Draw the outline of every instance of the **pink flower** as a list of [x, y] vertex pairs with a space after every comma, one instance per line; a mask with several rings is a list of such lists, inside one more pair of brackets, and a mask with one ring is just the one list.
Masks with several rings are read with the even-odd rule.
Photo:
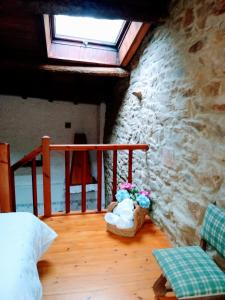
[[151, 193], [152, 192], [148, 191], [143, 190], [138, 193], [147, 197], [150, 197]]
[[135, 187], [133, 184], [126, 182], [128, 183], [125, 183], [121, 184], [120, 188], [126, 190], [130, 191], [131, 190]]

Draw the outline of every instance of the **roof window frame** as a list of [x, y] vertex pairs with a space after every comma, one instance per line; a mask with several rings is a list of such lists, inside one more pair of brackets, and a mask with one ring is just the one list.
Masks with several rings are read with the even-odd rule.
[[45, 14], [43, 17], [46, 45], [47, 56], [50, 60], [57, 61], [65, 61], [71, 64], [116, 67], [126, 67], [129, 63], [150, 27], [149, 23], [125, 21], [126, 25], [123, 29], [115, 46], [91, 42], [86, 44], [81, 41], [65, 38], [56, 38], [54, 32], [54, 16]]

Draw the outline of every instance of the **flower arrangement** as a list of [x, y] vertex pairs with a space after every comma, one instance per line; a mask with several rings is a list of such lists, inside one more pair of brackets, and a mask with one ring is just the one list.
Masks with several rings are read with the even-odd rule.
[[151, 205], [150, 192], [142, 190], [139, 191], [137, 187], [133, 184], [127, 182], [120, 185], [120, 187], [115, 195], [117, 202], [111, 202], [107, 208], [107, 212], [105, 216], [105, 220], [107, 225], [107, 231], [111, 232], [118, 235], [126, 237], [131, 237], [135, 236], [136, 232], [141, 229], [145, 221], [147, 215], [150, 211]]
[[120, 202], [128, 198], [133, 200], [133, 201], [138, 203], [140, 207], [148, 209], [150, 209], [151, 205], [151, 200], [150, 198], [151, 192], [143, 190], [139, 191], [135, 185], [127, 182], [122, 184], [121, 184], [120, 188], [117, 192], [115, 196], [118, 202]]

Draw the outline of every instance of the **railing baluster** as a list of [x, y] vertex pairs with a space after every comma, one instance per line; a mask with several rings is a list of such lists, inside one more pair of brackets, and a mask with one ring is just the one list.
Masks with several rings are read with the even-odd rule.
[[117, 150], [113, 150], [113, 181], [112, 196], [112, 201], [116, 201], [115, 196], [117, 188]]
[[82, 175], [82, 193], [81, 210], [82, 212], [86, 212], [86, 175], [87, 159], [87, 151], [83, 151], [83, 158]]
[[102, 150], [98, 150], [100, 151], [97, 151], [97, 170], [98, 186], [98, 193], [97, 204], [97, 208], [98, 212], [100, 212], [102, 208], [102, 152], [103, 154]]
[[32, 161], [32, 187], [33, 203], [33, 211], [34, 215], [38, 216], [38, 208], [37, 191], [37, 185], [36, 168], [36, 161], [35, 157]]
[[0, 212], [11, 212], [12, 210], [12, 202], [11, 183], [10, 160], [10, 148], [9, 144], [5, 143], [1, 143], [0, 146]]
[[65, 151], [65, 209], [66, 213], [69, 213], [70, 211], [70, 153], [69, 151]]
[[50, 151], [49, 147], [50, 143], [50, 139], [48, 136], [44, 136], [42, 139], [42, 144], [43, 164], [43, 188], [44, 208], [44, 216], [47, 217], [51, 216], [51, 184], [50, 165]]
[[132, 183], [132, 162], [133, 154], [133, 150], [129, 150], [128, 165], [128, 182], [131, 183]]
[[15, 172], [11, 166], [10, 170], [11, 182], [11, 187], [12, 203], [12, 212], [16, 212], [16, 197], [15, 182]]

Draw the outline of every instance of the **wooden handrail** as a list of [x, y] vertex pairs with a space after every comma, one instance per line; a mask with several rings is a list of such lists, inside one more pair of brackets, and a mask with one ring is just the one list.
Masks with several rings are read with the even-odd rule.
[[150, 147], [146, 144], [95, 144], [79, 144], [81, 145], [75, 144], [51, 144], [49, 148], [51, 152], [52, 151], [81, 151], [100, 150], [140, 150], [147, 151], [149, 148]]
[[29, 162], [30, 161], [31, 161], [38, 155], [42, 152], [42, 147], [40, 146], [38, 147], [34, 150], [30, 152], [30, 153], [26, 155], [21, 159], [11, 166], [11, 170], [15, 171], [19, 168], [23, 166]]

